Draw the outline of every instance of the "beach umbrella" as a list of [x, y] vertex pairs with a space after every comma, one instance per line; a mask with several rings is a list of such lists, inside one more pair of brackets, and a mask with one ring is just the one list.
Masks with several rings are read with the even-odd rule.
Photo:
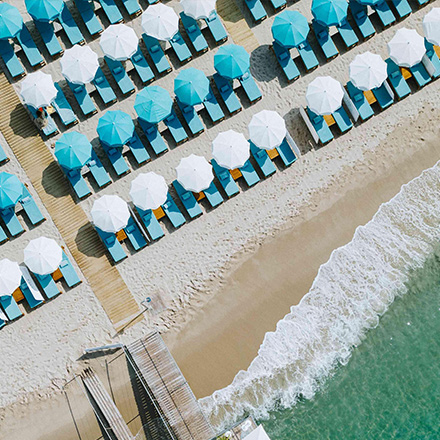
[[24, 250], [24, 262], [31, 272], [40, 275], [49, 275], [56, 271], [60, 265], [63, 257], [62, 253], [62, 249], [55, 240], [45, 237], [40, 237], [30, 241]]
[[134, 30], [130, 27], [124, 24], [114, 24], [105, 29], [100, 38], [100, 46], [105, 55], [114, 60], [123, 61], [134, 55], [138, 48], [139, 40]]
[[397, 65], [408, 68], [412, 67], [420, 62], [425, 54], [426, 50], [423, 37], [418, 34], [416, 30], [405, 28], [400, 28], [388, 44], [388, 49], [390, 57]]
[[269, 436], [267, 434], [264, 429], [263, 425], [260, 425], [249, 434], [244, 437], [243, 440], [270, 440]]
[[203, 72], [194, 68], [187, 68], [189, 69], [182, 70], [174, 80], [174, 92], [181, 103], [191, 106], [198, 104], [201, 104], [209, 93], [210, 89], [210, 82]]
[[7, 3], [2, 2], [4, 3], [0, 3], [0, 39], [5, 39], [14, 38], [21, 31], [23, 24], [23, 20], [19, 10], [15, 7]]
[[359, 3], [363, 5], [370, 6], [374, 6], [384, 1], [385, 0], [355, 0]]
[[150, 86], [145, 88], [137, 94], [134, 107], [139, 117], [149, 123], [157, 124], [171, 114], [173, 102], [167, 90], [164, 89], [158, 86]]
[[331, 114], [341, 107], [344, 94], [341, 84], [330, 76], [316, 77], [309, 85], [307, 89], [306, 96], [307, 104], [310, 110], [316, 114], [323, 115]]
[[168, 187], [164, 178], [160, 175], [153, 172], [141, 173], [132, 181], [130, 191], [130, 196], [135, 206], [136, 206], [143, 210], [153, 210], [158, 208], [166, 202], [168, 194]]
[[305, 41], [309, 32], [309, 25], [307, 19], [303, 15], [296, 11], [287, 10], [276, 16], [271, 29], [274, 40], [284, 47], [289, 48], [296, 47]]
[[179, 29], [179, 18], [175, 12], [174, 9], [161, 3], [156, 3], [158, 4], [151, 5], [142, 13], [142, 28], [146, 34], [160, 40], [164, 40], [164, 41], [172, 39]]
[[89, 46], [84, 46], [76, 45], [71, 48], [66, 50], [60, 62], [62, 71], [62, 73], [69, 82], [76, 84], [86, 84], [91, 82], [94, 78], [99, 67], [98, 55], [91, 50]]
[[247, 51], [241, 46], [230, 44], [226, 46], [223, 46], [219, 49], [214, 57], [214, 66], [216, 70], [220, 75], [229, 79], [234, 79], [240, 77], [250, 69], [250, 57]]
[[217, 135], [217, 136], [212, 143], [212, 154], [217, 163], [221, 166], [231, 170], [242, 167], [248, 161], [250, 154], [250, 146], [244, 135], [233, 130], [228, 130]]
[[26, 78], [22, 81], [20, 94], [26, 104], [36, 108], [49, 106], [56, 96], [58, 92], [54, 85], [54, 83], [51, 75], [40, 71], [28, 74]]
[[431, 43], [435, 45], [440, 45], [440, 8], [432, 8], [431, 11], [426, 14], [423, 19], [423, 27], [426, 39]]
[[198, 193], [208, 188], [212, 182], [214, 177], [211, 164], [202, 156], [192, 154], [189, 156], [182, 159], [176, 168], [177, 178], [178, 182], [188, 191], [192, 191]]
[[341, 25], [347, 18], [348, 2], [345, 0], [313, 0], [312, 5], [312, 13], [314, 17], [318, 22], [324, 26], [334, 26]]
[[22, 275], [19, 264], [10, 260], [6, 258], [0, 261], [0, 296], [11, 296], [14, 291], [20, 286]]
[[60, 165], [64, 168], [69, 170], [76, 169], [80, 169], [91, 159], [92, 151], [92, 146], [91, 144], [85, 135], [74, 131], [75, 132], [68, 132], [63, 134], [55, 144], [55, 155]]
[[287, 132], [285, 121], [276, 111], [263, 110], [252, 117], [248, 127], [251, 140], [253, 144], [262, 149], [271, 150], [281, 145], [281, 144], [286, 136]]
[[134, 124], [130, 115], [120, 110], [114, 111], [107, 111], [98, 121], [97, 131], [100, 139], [104, 144], [115, 147], [119, 147], [125, 145], [133, 136], [134, 128]]
[[130, 215], [127, 203], [118, 196], [114, 195], [105, 195], [94, 202], [91, 212], [93, 222], [96, 227], [105, 232], [112, 233], [116, 233], [127, 226]]
[[26, 9], [33, 19], [44, 22], [50, 22], [56, 19], [59, 15], [63, 9], [65, 5], [63, 0], [25, 0]]
[[16, 175], [5, 172], [0, 172], [0, 209], [5, 209], [10, 207], [14, 207], [19, 200], [23, 194], [23, 185]]
[[388, 76], [387, 71], [387, 64], [380, 56], [367, 51], [365, 53], [357, 55], [351, 63], [350, 62], [349, 71], [350, 79], [354, 86], [363, 91], [366, 91], [381, 86]]
[[185, 15], [192, 17], [196, 20], [203, 19], [208, 19], [212, 12], [216, 10], [216, 0], [180, 0], [181, 5], [183, 8]]

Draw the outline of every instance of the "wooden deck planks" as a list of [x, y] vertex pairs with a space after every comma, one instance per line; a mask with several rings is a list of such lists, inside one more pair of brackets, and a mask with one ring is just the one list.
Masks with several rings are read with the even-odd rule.
[[46, 145], [38, 134], [37, 130], [4, 73], [0, 71], [0, 105], [4, 109], [0, 114], [0, 129], [15, 155], [28, 176], [68, 247], [112, 323], [114, 327], [118, 330], [130, 322], [138, 322], [140, 309], [116, 268], [111, 265], [107, 258], [105, 249], [97, 234], [83, 210], [72, 198], [69, 185], [63, 174]]

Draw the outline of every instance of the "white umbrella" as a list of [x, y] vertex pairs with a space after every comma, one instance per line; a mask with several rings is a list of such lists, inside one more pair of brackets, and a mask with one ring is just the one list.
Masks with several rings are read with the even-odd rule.
[[22, 274], [18, 264], [6, 258], [0, 261], [0, 296], [9, 296], [20, 286]]
[[357, 55], [350, 64], [349, 69], [350, 79], [354, 86], [363, 91], [367, 91], [381, 86], [388, 76], [387, 71], [387, 64], [380, 56], [367, 51], [365, 53]]
[[208, 188], [213, 180], [214, 177], [212, 167], [204, 157], [192, 154], [189, 156], [182, 159], [177, 167], [176, 166], [177, 179], [182, 186], [188, 191], [192, 191], [198, 193]]
[[60, 62], [63, 76], [72, 83], [77, 84], [86, 84], [91, 82], [94, 78], [97, 70], [99, 66], [98, 55], [91, 50], [89, 46], [82, 46], [76, 45], [66, 51]]
[[341, 84], [331, 77], [327, 76], [323, 77], [317, 77], [310, 83], [307, 89], [306, 96], [307, 104], [311, 111], [320, 115], [326, 115], [334, 112], [341, 107], [344, 94]]
[[158, 208], [165, 203], [168, 193], [168, 187], [164, 177], [153, 172], [148, 173], [141, 173], [131, 182], [130, 196], [135, 206], [136, 206], [143, 210], [153, 210]]
[[170, 40], [178, 32], [179, 26], [179, 19], [173, 8], [166, 6], [161, 3], [157, 3], [148, 7], [142, 14], [142, 27], [146, 34], [160, 40]]
[[231, 170], [242, 167], [249, 158], [250, 152], [250, 146], [244, 135], [233, 130], [229, 130], [219, 134], [212, 143], [212, 154], [217, 163], [221, 166]]
[[250, 138], [253, 144], [262, 149], [271, 150], [281, 145], [281, 144], [286, 136], [287, 132], [285, 121], [276, 111], [263, 110], [253, 116], [248, 126]]
[[424, 38], [418, 34], [415, 29], [400, 28], [388, 44], [388, 48], [390, 57], [394, 62], [400, 66], [409, 68], [420, 62], [425, 54], [426, 50], [424, 43]]
[[35, 108], [44, 107], [50, 105], [57, 95], [57, 90], [54, 85], [51, 75], [40, 72], [31, 73], [22, 81], [20, 93], [25, 103]]
[[127, 226], [130, 215], [127, 203], [119, 197], [115, 195], [105, 195], [94, 202], [91, 212], [92, 219], [95, 226], [105, 232], [115, 233]]
[[423, 21], [423, 27], [426, 39], [430, 42], [435, 45], [440, 45], [440, 8], [432, 8], [430, 12], [425, 15]]
[[130, 27], [124, 24], [116, 24], [108, 27], [102, 34], [100, 40], [100, 45], [105, 55], [114, 60], [123, 61], [134, 55], [138, 48], [139, 40], [134, 30]]
[[267, 434], [264, 429], [263, 425], [259, 425], [259, 426], [246, 436], [245, 436], [243, 440], [270, 440], [269, 436]]
[[212, 12], [216, 10], [216, 0], [181, 0], [180, 2], [183, 8], [185, 15], [189, 16], [197, 20], [200, 19], [208, 19]]
[[56, 271], [61, 263], [62, 259], [62, 250], [55, 240], [45, 237], [40, 237], [30, 241], [24, 250], [24, 262], [31, 272], [41, 275], [48, 275]]

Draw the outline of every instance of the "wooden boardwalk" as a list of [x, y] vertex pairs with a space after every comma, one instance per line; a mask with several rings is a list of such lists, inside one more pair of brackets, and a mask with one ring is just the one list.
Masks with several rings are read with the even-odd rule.
[[242, 12], [234, 0], [218, 0], [216, 5], [218, 13], [221, 17], [229, 34], [232, 38], [235, 44], [242, 46], [250, 53], [258, 47], [259, 43], [243, 16]]
[[0, 130], [29, 178], [72, 254], [115, 328], [119, 330], [130, 322], [135, 322], [139, 317], [139, 308], [131, 293], [116, 268], [112, 266], [107, 258], [105, 248], [82, 208], [73, 201], [68, 183], [48, 148], [39, 135], [34, 125], [4, 73], [0, 71], [0, 105], [3, 110], [0, 113]]

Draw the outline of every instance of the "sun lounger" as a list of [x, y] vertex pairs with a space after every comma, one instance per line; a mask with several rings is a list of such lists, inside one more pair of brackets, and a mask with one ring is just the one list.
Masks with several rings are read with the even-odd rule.
[[45, 295], [48, 299], [51, 299], [59, 295], [61, 292], [53, 278], [51, 274], [47, 275], [39, 275], [34, 273], [34, 275], [43, 290], [43, 291]]
[[180, 15], [181, 21], [183, 25], [187, 35], [195, 51], [199, 54], [206, 52], [208, 49], [208, 44], [199, 27], [197, 21], [181, 12]]
[[4, 327], [6, 325], [6, 321], [4, 321], [8, 319], [7, 318], [1, 310], [0, 308], [0, 329]]
[[8, 231], [11, 236], [15, 237], [19, 235], [25, 231], [21, 224], [15, 212], [15, 207], [10, 207], [0, 211], [0, 215], [3, 220]]
[[160, 75], [170, 72], [172, 69], [159, 42], [154, 38], [143, 33], [142, 37], [147, 49], [150, 56], [157, 70]]
[[92, 150], [91, 160], [86, 164], [100, 189], [110, 184], [111, 182], [110, 176], [109, 176], [94, 150]]
[[12, 295], [6, 295], [4, 296], [0, 296], [0, 303], [9, 321], [12, 321], [21, 317], [23, 314], [18, 306], [17, 302], [15, 300]]
[[374, 115], [374, 112], [371, 106], [368, 102], [363, 92], [354, 86], [350, 80], [346, 86], [349, 95], [351, 99], [359, 114], [361, 120], [364, 121], [368, 119]]
[[172, 224], [174, 228], [178, 228], [182, 226], [186, 221], [183, 215], [180, 211], [175, 202], [168, 192], [167, 200], [162, 206], [162, 208], [168, 218]]
[[186, 43], [183, 39], [179, 31], [174, 36], [169, 42], [180, 62], [180, 63], [184, 63], [188, 62], [192, 59], [192, 55]]
[[122, 154], [122, 147], [113, 147], [102, 144], [104, 151], [109, 159], [114, 170], [118, 177], [129, 173], [130, 171], [129, 167], [128, 167], [127, 163]]
[[389, 92], [386, 87], [384, 83], [380, 87], [372, 89], [372, 91], [379, 105], [382, 110], [386, 108], [387, 108], [394, 103], [394, 101], [393, 97]]
[[194, 107], [186, 105], [182, 103], [176, 98], [177, 105], [180, 109], [185, 120], [192, 135], [195, 136], [203, 132], [204, 130], [204, 126]]
[[63, 251], [62, 255], [62, 260], [59, 266], [59, 269], [65, 281], [69, 288], [71, 288], [81, 283], [81, 280], [76, 272], [76, 271], [65, 252]]
[[226, 118], [222, 109], [214, 95], [211, 85], [210, 84], [209, 92], [203, 102], [205, 108], [213, 124], [219, 123]]
[[419, 63], [414, 66], [410, 68], [409, 69], [415, 80], [418, 86], [418, 87], [422, 88], [423, 87], [431, 81], [432, 79], [425, 67], [422, 63]]
[[390, 58], [386, 59], [387, 67], [388, 79], [399, 100], [407, 96], [411, 93], [411, 89], [404, 78], [399, 68]]
[[428, 4], [430, 0], [417, 0], [417, 5], [418, 3], [419, 8], [427, 4], [427, 2]]
[[440, 60], [436, 52], [435, 52], [433, 44], [429, 42], [425, 39], [426, 56], [431, 63], [433, 68], [433, 71], [431, 75], [434, 80], [440, 76]]
[[163, 237], [164, 233], [157, 219], [152, 210], [143, 210], [136, 206], [136, 209], [143, 224], [146, 229], [151, 240], [155, 241]]
[[152, 5], [157, 3], [161, 0], [147, 0], [148, 4]]
[[264, 176], [266, 178], [275, 173], [276, 172], [276, 168], [274, 164], [271, 159], [270, 159], [266, 150], [258, 148], [250, 141], [250, 148], [251, 154], [255, 160], [257, 164]]
[[63, 9], [58, 17], [58, 19], [64, 30], [71, 44], [74, 45], [78, 44], [82, 45], [85, 41], [83, 36], [72, 16], [66, 4], [65, 4]]
[[137, 0], [122, 0], [122, 3], [127, 12], [130, 16], [131, 17], [135, 17], [141, 14], [142, 10]]
[[126, 72], [121, 62], [116, 60], [113, 60], [107, 56], [104, 56], [104, 58], [114, 79], [117, 83], [122, 94], [125, 95], [133, 93], [136, 90], [133, 83]]
[[312, 25], [315, 35], [320, 46], [327, 60], [328, 61], [335, 57], [339, 54], [338, 50], [331, 37], [328, 28], [321, 25], [316, 20], [312, 20]]
[[337, 110], [332, 114], [332, 115], [341, 133], [344, 133], [350, 130], [353, 126], [353, 125], [347, 113], [343, 107], [342, 106]]
[[102, 26], [100, 22], [95, 14], [94, 10], [88, 0], [75, 0], [75, 4], [88, 31], [91, 36], [94, 37], [100, 34], [103, 30]]
[[367, 6], [361, 4], [355, 0], [351, 0], [349, 3], [349, 7], [351, 11], [351, 14], [355, 22], [359, 29], [364, 40], [372, 37], [376, 32], [374, 27], [368, 15], [368, 11]]
[[298, 158], [293, 150], [288, 143], [286, 137], [281, 144], [276, 149], [285, 167], [286, 166], [287, 167], [293, 164]]
[[213, 11], [208, 19], [205, 20], [206, 23], [216, 43], [219, 44], [224, 42], [228, 39], [228, 35], [216, 11]]
[[117, 98], [104, 73], [100, 67], [98, 67], [94, 80], [92, 82], [105, 105], [109, 105], [116, 102]]
[[218, 206], [223, 203], [224, 200], [221, 194], [218, 190], [213, 181], [212, 181], [209, 187], [203, 191], [208, 201], [212, 208], [214, 208]]
[[6, 67], [10, 74], [13, 79], [21, 77], [26, 75], [23, 67], [20, 61], [15, 53], [13, 48], [8, 40], [0, 40], [0, 55], [5, 63]]
[[27, 188], [24, 184], [23, 191], [21, 199], [19, 201], [28, 218], [30, 222], [33, 226], [37, 225], [43, 222], [45, 218], [41, 212], [32, 196]]
[[170, 115], [165, 118], [164, 122], [168, 128], [177, 146], [181, 144], [188, 140], [188, 136], [185, 130], [177, 116], [173, 108]]
[[[42, 129], [43, 134], [47, 137], [49, 137], [58, 134], [58, 128], [56, 124], [52, 117], [45, 110], [45, 116], [47, 121], [47, 125]], [[36, 110], [34, 107], [30, 106], [26, 106], [34, 120], [36, 117]]]
[[156, 125], [150, 124], [138, 118], [139, 124], [141, 127], [155, 154], [158, 156], [169, 150], [159, 131]]
[[1, 225], [0, 228], [0, 244], [2, 244], [8, 240], [8, 238], [5, 231]]
[[20, 289], [30, 308], [35, 308], [44, 303], [44, 299], [34, 281], [31, 276], [29, 271], [27, 267], [21, 264], [20, 268], [22, 275], [20, 286]]
[[123, 18], [117, 6], [114, 1], [115, 0], [98, 0], [106, 16], [110, 23], [111, 24], [115, 24], [123, 22]]
[[61, 55], [64, 51], [61, 46], [55, 34], [54, 29], [52, 23], [42, 22], [34, 20], [35, 25], [51, 57], [54, 58]]
[[91, 195], [91, 191], [86, 181], [79, 170], [75, 169], [76, 170], [69, 170], [61, 167], [64, 173], [71, 185], [77, 197], [81, 200]]
[[191, 219], [197, 218], [202, 215], [202, 211], [193, 193], [187, 190], [175, 179], [172, 184], [175, 189], [177, 194], [187, 213]]
[[262, 0], [245, 0], [245, 4], [248, 8], [255, 22], [258, 23], [262, 21], [267, 18], [267, 14], [265, 9], [261, 1]]
[[214, 172], [218, 180], [226, 194], [229, 199], [239, 193], [239, 188], [228, 169], [222, 167], [212, 158], [211, 162]]
[[290, 82], [300, 77], [300, 72], [294, 61], [291, 56], [289, 50], [280, 45], [274, 40], [272, 47], [279, 64], [281, 67], [288, 81]]
[[333, 135], [329, 127], [324, 119], [322, 115], [317, 115], [308, 108], [307, 107], [306, 111], [312, 125], [319, 137], [320, 143], [324, 145], [333, 140]]
[[151, 158], [149, 154], [135, 130], [132, 138], [128, 141], [127, 145], [132, 153], [137, 163], [140, 165], [151, 161]]
[[239, 168], [240, 171], [247, 185], [250, 187], [254, 185], [260, 181], [260, 179], [257, 173], [251, 163], [248, 159], [247, 161], [243, 167]]
[[78, 123], [78, 120], [69, 103], [66, 98], [62, 89], [58, 83], [54, 81], [54, 84], [58, 92], [56, 97], [52, 104], [57, 113], [61, 120], [61, 121], [65, 127]]
[[1, 145], [0, 146], [0, 165], [1, 165], [9, 161], [10, 160], [7, 156], [6, 153]]
[[155, 78], [154, 74], [152, 70], [144, 56], [139, 46], [135, 54], [131, 57], [131, 61], [143, 84], [145, 85], [153, 81]]
[[242, 110], [242, 106], [233, 89], [231, 81], [228, 79], [223, 77], [217, 73], [214, 73], [213, 78], [214, 82], [216, 85], [217, 89], [227, 108], [228, 112], [232, 115]]
[[373, 8], [376, 12], [384, 28], [388, 27], [395, 23], [396, 19], [393, 13], [387, 3], [386, 0], [383, 1], [373, 6]]
[[261, 92], [256, 82], [248, 70], [243, 76], [239, 78], [240, 83], [251, 104], [252, 104], [260, 100], [262, 96]]
[[66, 80], [68, 85], [72, 91], [74, 96], [84, 115], [84, 116], [88, 117], [93, 115], [98, 112], [93, 102], [84, 85], [74, 84]]
[[356, 34], [347, 20], [345, 20], [340, 26], [336, 26], [341, 37], [347, 49], [349, 49], [357, 45], [359, 41], [359, 40]]
[[117, 263], [128, 257], [119, 241], [117, 239], [115, 234], [111, 233], [105, 232], [96, 227], [95, 228], [103, 243], [106, 248], [110, 254], [114, 262]]
[[124, 230], [130, 243], [135, 251], [138, 251], [146, 246], [147, 242], [135, 220], [131, 215], [128, 222], [128, 223]]
[[317, 58], [312, 48], [307, 40], [304, 41], [304, 42], [300, 44], [297, 48], [299, 54], [304, 64], [306, 69], [308, 72], [313, 70], [319, 66], [319, 63]]
[[412, 13], [412, 10], [408, 0], [392, 0], [392, 4], [398, 15], [400, 19], [402, 19], [408, 16]]
[[17, 34], [17, 39], [21, 46], [25, 55], [29, 62], [32, 67], [38, 66], [42, 66], [46, 64], [31, 35], [26, 25], [23, 23], [22, 30]]
[[270, 0], [271, 3], [275, 11], [277, 12], [285, 8], [287, 4], [286, 0]]

